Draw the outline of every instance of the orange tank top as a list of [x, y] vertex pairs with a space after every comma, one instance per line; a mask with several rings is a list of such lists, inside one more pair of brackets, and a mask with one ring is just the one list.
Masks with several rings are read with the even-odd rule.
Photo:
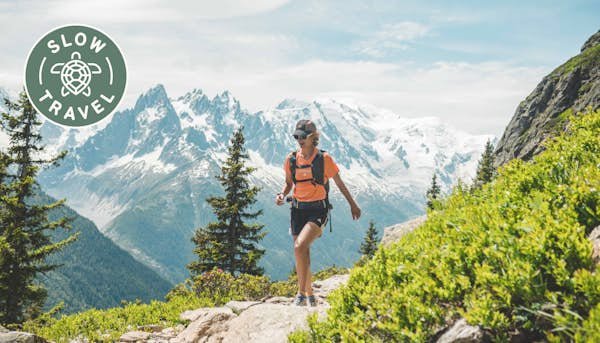
[[[326, 191], [324, 186], [307, 182], [297, 182], [294, 186], [293, 197], [300, 201], [304, 202], [322, 200], [326, 198]], [[324, 183], [327, 183], [329, 178], [333, 177], [339, 172], [339, 168], [330, 155], [326, 152], [323, 153], [324, 163]], [[318, 150], [315, 148], [311, 156], [307, 158], [302, 155], [301, 150], [296, 152], [296, 165], [298, 166], [311, 164], [316, 156]], [[301, 180], [312, 179], [312, 168], [296, 168], [296, 180]], [[291, 154], [287, 155], [284, 165], [284, 169], [287, 177], [291, 179], [291, 173], [290, 162]]]

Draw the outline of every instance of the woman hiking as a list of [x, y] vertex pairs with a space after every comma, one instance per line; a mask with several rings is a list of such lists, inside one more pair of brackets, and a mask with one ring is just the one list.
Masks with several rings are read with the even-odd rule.
[[296, 125], [296, 129], [293, 135], [299, 146], [299, 150], [288, 154], [284, 163], [284, 168], [286, 175], [286, 182], [282, 191], [276, 195], [275, 204], [282, 205], [285, 201], [285, 197], [294, 186], [292, 198], [290, 233], [293, 237], [296, 268], [298, 279], [298, 293], [295, 298], [294, 303], [299, 306], [305, 305], [307, 301], [310, 306], [316, 306], [316, 300], [313, 294], [310, 266], [310, 246], [314, 240], [322, 235], [323, 230], [329, 218], [329, 207], [328, 194], [329, 186], [328, 179], [332, 178], [350, 205], [351, 215], [354, 220], [360, 219], [361, 211], [349, 192], [339, 175], [339, 169], [331, 156], [327, 153], [318, 149], [319, 134], [314, 123], [309, 120], [300, 120]]

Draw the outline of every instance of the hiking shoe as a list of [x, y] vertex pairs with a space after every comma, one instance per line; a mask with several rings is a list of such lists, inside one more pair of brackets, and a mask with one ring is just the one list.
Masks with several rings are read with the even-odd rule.
[[315, 297], [314, 295], [310, 295], [307, 297], [309, 306], [314, 307], [318, 306], [317, 305], [317, 302]]
[[294, 304], [297, 306], [304, 306], [306, 305], [306, 301], [307, 297], [301, 294], [299, 294], [295, 297], [294, 302]]

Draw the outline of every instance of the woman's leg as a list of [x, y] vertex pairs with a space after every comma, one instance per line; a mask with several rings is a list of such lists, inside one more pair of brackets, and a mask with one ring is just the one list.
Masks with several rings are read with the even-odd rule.
[[298, 234], [293, 236], [294, 244], [294, 249], [296, 266], [296, 270], [298, 285], [298, 293], [304, 295], [305, 295], [304, 278], [304, 274], [300, 274], [299, 271], [300, 266], [303, 262], [299, 249], [296, 249], [296, 244], [298, 238]]
[[312, 293], [310, 267], [310, 261], [309, 250], [310, 246], [315, 239], [321, 235], [322, 229], [316, 224], [312, 222], [307, 222], [298, 236], [295, 240], [294, 247], [296, 262], [296, 270], [298, 278], [299, 292], [305, 295], [311, 295]]
[[304, 279], [305, 281], [305, 287], [306, 295], [308, 296], [313, 295], [312, 282], [312, 275], [310, 267], [311, 263], [310, 262], [310, 248], [309, 246], [308, 253], [308, 265], [307, 272]]

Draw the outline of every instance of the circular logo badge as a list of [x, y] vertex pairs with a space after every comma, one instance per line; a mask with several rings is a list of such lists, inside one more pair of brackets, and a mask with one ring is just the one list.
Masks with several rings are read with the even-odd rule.
[[92, 27], [80, 25], [70, 25], [57, 28], [48, 33], [37, 42], [30, 52], [27, 60], [25, 72], [25, 87], [30, 100], [36, 110], [55, 123], [66, 126], [77, 127], [94, 124], [107, 117], [114, 111], [124, 94], [126, 83], [126, 67], [124, 58], [114, 41], [102, 32]]

